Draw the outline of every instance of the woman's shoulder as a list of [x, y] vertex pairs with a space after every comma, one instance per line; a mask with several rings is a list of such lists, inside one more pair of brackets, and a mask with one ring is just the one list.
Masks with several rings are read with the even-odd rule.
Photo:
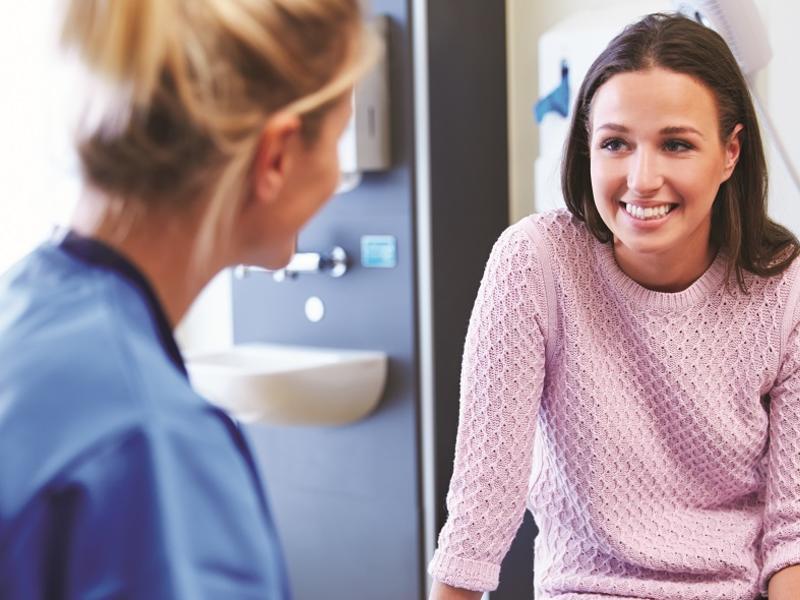
[[509, 227], [506, 232], [513, 232], [518, 235], [523, 234], [531, 240], [539, 244], [543, 243], [562, 252], [565, 248], [559, 248], [563, 244], [573, 244], [577, 243], [584, 245], [590, 241], [591, 235], [585, 224], [565, 209], [555, 209], [544, 212], [530, 214]]
[[556, 280], [581, 278], [585, 271], [593, 268], [594, 261], [586, 258], [594, 254], [595, 246], [600, 243], [592, 235], [584, 223], [563, 208], [545, 212], [531, 214], [511, 225], [501, 234], [495, 245], [489, 262], [490, 270], [496, 270], [506, 276], [515, 272], [526, 273], [520, 280], [544, 279], [551, 288]]
[[758, 274], [746, 269], [741, 270], [744, 291], [737, 283], [735, 268], [732, 268], [729, 283], [729, 292], [742, 296], [758, 303], [770, 304], [777, 302], [782, 305], [793, 304], [800, 295], [800, 256], [793, 256], [795, 247], [788, 247], [777, 252], [769, 262], [765, 264], [766, 269], [774, 271], [770, 274]]
[[792, 256], [795, 248], [791, 247], [777, 254], [770, 266], [784, 265], [778, 273], [768, 276], [749, 274], [751, 285], [749, 285], [750, 295], [755, 296], [751, 301], [766, 306], [774, 305], [777, 309], [781, 309], [784, 315], [783, 322], [784, 332], [787, 336], [789, 331], [796, 328], [800, 322], [800, 256]]
[[565, 209], [556, 209], [545, 212], [534, 213], [523, 218], [507, 228], [498, 241], [498, 245], [507, 248], [511, 246], [532, 253], [540, 263], [554, 267], [562, 264], [569, 270], [592, 262], [586, 260], [587, 254], [598, 241], [593, 237], [584, 223]]
[[[35, 434], [37, 444], [31, 444], [20, 463], [34, 466], [47, 464], [50, 470], [59, 470], [56, 460], [47, 461], [47, 457], [60, 456], [62, 466], [110, 434], [143, 427], [152, 422], [162, 421], [166, 412], [205, 405], [166, 359], [157, 342], [129, 327], [130, 314], [116, 309], [122, 291], [101, 279], [94, 278], [78, 281], [58, 264], [59, 256], [44, 248], [19, 265], [0, 287], [0, 361], [4, 366], [0, 371], [0, 455], [14, 455], [14, 441]], [[150, 316], [142, 312], [146, 324]]]

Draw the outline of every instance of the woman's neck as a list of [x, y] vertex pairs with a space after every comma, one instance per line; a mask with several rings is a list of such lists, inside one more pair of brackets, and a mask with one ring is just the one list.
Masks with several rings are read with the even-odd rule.
[[172, 215], [141, 213], [133, 215], [115, 211], [111, 201], [96, 194], [86, 194], [79, 202], [70, 224], [71, 228], [78, 234], [101, 241], [118, 251], [141, 271], [153, 288], [172, 327], [176, 327], [200, 292], [215, 274], [225, 266], [223, 262], [213, 261], [200, 265], [195, 264], [195, 242], [199, 221], [198, 216], [176, 217]]
[[704, 274], [715, 260], [717, 253], [717, 248], [711, 244], [706, 245], [705, 252], [688, 252], [683, 247], [672, 252], [644, 254], [632, 252], [615, 239], [614, 244], [614, 253], [617, 264], [624, 273], [643, 287], [655, 291], [673, 293], [683, 291], [689, 287]]

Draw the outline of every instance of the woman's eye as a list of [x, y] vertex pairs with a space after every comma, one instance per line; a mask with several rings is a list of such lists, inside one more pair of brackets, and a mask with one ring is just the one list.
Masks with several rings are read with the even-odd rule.
[[618, 138], [612, 138], [603, 141], [600, 146], [601, 150], [602, 149], [608, 150], [612, 152], [617, 152], [624, 149], [625, 145], [624, 141]]
[[682, 140], [667, 140], [664, 144], [664, 149], [670, 152], [676, 153], [691, 150], [694, 148], [691, 144]]

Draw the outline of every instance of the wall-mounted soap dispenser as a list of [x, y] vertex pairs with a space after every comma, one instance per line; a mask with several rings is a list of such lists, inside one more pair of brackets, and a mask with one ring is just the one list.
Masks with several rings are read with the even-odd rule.
[[[341, 174], [341, 180], [338, 191], [340, 193], [352, 190], [360, 183], [362, 173], [391, 169], [390, 110], [389, 75], [388, 71], [389, 59], [385, 52], [375, 65], [355, 87], [352, 100], [353, 112], [351, 119], [339, 143], [339, 166]], [[387, 16], [380, 16], [373, 19], [372, 26], [376, 34], [384, 41], [388, 52], [388, 38], [389, 24]]]

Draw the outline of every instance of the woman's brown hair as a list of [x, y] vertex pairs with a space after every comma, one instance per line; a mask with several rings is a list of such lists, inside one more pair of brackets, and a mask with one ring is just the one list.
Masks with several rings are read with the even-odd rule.
[[739, 137], [741, 148], [738, 162], [730, 178], [720, 185], [712, 210], [711, 242], [729, 257], [727, 276], [729, 281], [734, 268], [739, 287], [746, 292], [744, 270], [760, 276], [771, 276], [783, 272], [800, 253], [800, 243], [790, 231], [771, 220], [767, 215], [768, 178], [763, 146], [756, 114], [746, 81], [725, 41], [713, 30], [680, 15], [652, 14], [629, 26], [612, 40], [591, 66], [579, 90], [564, 153], [561, 176], [564, 199], [570, 212], [584, 222], [597, 239], [604, 243], [612, 241], [613, 235], [601, 218], [595, 205], [591, 186], [589, 142], [592, 101], [598, 89], [614, 75], [657, 67], [688, 75], [708, 87], [714, 95], [718, 111], [720, 140], [725, 143], [738, 123], [744, 125]]

